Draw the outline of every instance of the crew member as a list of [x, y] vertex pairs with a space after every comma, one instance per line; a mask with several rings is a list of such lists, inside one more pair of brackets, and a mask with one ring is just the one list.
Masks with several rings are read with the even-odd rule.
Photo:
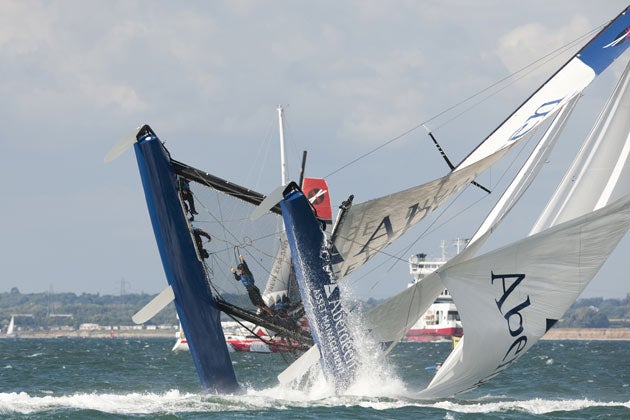
[[203, 247], [202, 236], [208, 239], [208, 243], [212, 240], [211, 236], [203, 230], [197, 227], [193, 227], [192, 230], [195, 241], [195, 243], [199, 253], [203, 259], [208, 259], [209, 255], [208, 251]]
[[270, 316], [274, 316], [273, 312], [265, 303], [262, 297], [259, 289], [255, 284], [254, 278], [249, 268], [242, 255], [240, 257], [241, 263], [239, 263], [236, 269], [232, 268], [231, 269], [236, 281], [241, 281], [248, 293], [249, 298], [252, 304], [269, 315]]
[[198, 214], [195, 208], [195, 206], [193, 194], [190, 188], [189, 181], [183, 177], [179, 177], [179, 187], [181, 196], [185, 207], [187, 212], [191, 215], [188, 221], [194, 221], [194, 215]]

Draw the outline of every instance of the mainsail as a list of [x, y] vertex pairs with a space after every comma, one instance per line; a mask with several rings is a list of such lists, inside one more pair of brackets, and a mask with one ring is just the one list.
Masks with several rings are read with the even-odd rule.
[[[515, 178], [481, 226], [468, 242], [467, 247], [447, 263], [450, 264], [470, 258], [474, 255], [496, 227], [527, 189], [540, 170], [545, 160], [551, 151], [576, 104], [579, 98], [577, 96], [559, 112]], [[445, 287], [437, 274], [432, 273], [419, 282], [414, 284], [367, 313], [367, 319], [372, 335], [380, 342], [392, 343], [389, 350], [404, 336], [406, 332], [433, 302], [435, 298]], [[400, 317], [401, 310], [405, 317]]]
[[630, 45], [626, 40], [630, 26], [630, 15], [627, 8], [603, 29], [584, 47], [546, 82], [496, 129], [466, 158], [449, 174], [432, 182], [352, 206], [339, 222], [334, 245], [336, 253], [335, 270], [339, 278], [346, 276], [369, 260], [374, 255], [397, 239], [504, 155], [514, 145], [529, 135], [541, 124], [578, 95]]
[[[630, 227], [630, 173], [627, 169], [630, 144], [630, 127], [626, 117], [630, 104], [630, 63], [591, 133], [587, 138], [578, 156], [543, 214], [556, 213], [560, 216], [553, 221], [538, 224], [538, 232], [518, 242], [474, 259], [449, 264], [437, 274], [450, 291], [457, 304], [466, 333], [464, 339], [446, 361], [429, 386], [420, 396], [431, 398], [451, 395], [476, 387], [505, 369], [536, 343], [555, 323], [578, 297], [600, 268]], [[599, 193], [583, 195], [582, 191]]]

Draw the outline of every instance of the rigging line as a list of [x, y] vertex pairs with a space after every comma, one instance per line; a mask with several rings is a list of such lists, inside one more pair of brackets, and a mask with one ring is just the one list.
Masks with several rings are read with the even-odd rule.
[[[412, 246], [416, 245], [416, 243], [427, 235], [432, 233], [444, 226], [457, 217], [475, 206], [485, 199], [489, 197], [489, 195], [483, 195], [463, 209], [459, 211], [438, 225], [434, 226], [442, 217], [448, 208], [463, 194], [466, 189], [463, 189], [452, 201], [435, 219], [418, 237], [417, 239], [412, 242], [402, 251], [398, 254], [408, 253]], [[509, 171], [514, 165], [517, 159], [521, 156], [527, 145], [531, 140], [533, 136], [530, 136], [520, 148], [518, 152], [507, 167], [502, 173], [493, 188], [494, 189], [505, 177]], [[391, 271], [398, 261], [395, 261], [387, 271]], [[378, 283], [378, 282], [373, 285], [373, 289]]]
[[[219, 200], [219, 192], [214, 189], [209, 187], [202, 184], [199, 184], [215, 193], [216, 203], [217, 209], [218, 207], [219, 217], [217, 217], [200, 199], [199, 201], [200, 205], [205, 211], [222, 229], [224, 236], [223, 241], [229, 244], [240, 243], [239, 237], [229, 229], [224, 223], [223, 210], [221, 203], [221, 200]], [[229, 234], [234, 242], [229, 242], [227, 235]]]
[[[454, 199], [447, 205], [441, 209], [441, 211], [435, 218], [416, 239], [409, 244], [404, 250], [399, 253], [399, 255], [403, 253], [408, 253], [411, 248], [417, 244], [417, 242], [424, 238], [425, 236], [443, 226], [448, 222], [458, 216], [489, 196], [489, 194], [485, 194], [481, 196], [478, 200], [474, 202], [466, 208], [458, 212], [446, 221], [437, 227], [432, 230], [430, 230], [432, 226], [438, 222], [442, 218], [446, 212], [456, 201], [464, 192], [468, 187], [462, 189]], [[394, 261], [387, 271], [391, 271], [398, 261]], [[374, 288], [378, 283], [378, 282], [373, 285]]]
[[[547, 63], [578, 43], [589, 37], [605, 25], [600, 25], [600, 26], [560, 47], [552, 51], [512, 73], [506, 76], [494, 83], [468, 97], [435, 115], [427, 120], [426, 123], [428, 123], [447, 113], [480, 95], [513, 78], [517, 75], [524, 72], [524, 74], [520, 76], [498, 91], [504, 90], [508, 86], [528, 75], [533, 71], [539, 68], [543, 65]], [[493, 93], [489, 96], [491, 96], [497, 93]], [[544, 62], [539, 63], [544, 60]], [[440, 127], [444, 125], [443, 123]]]
[[[273, 129], [274, 122], [272, 118], [269, 124], [265, 138], [260, 144], [259, 149], [257, 154], [259, 157], [263, 154], [262, 150], [264, 146], [264, 158], [255, 160], [258, 162], [267, 162], [271, 145], [271, 141]], [[264, 164], [260, 165], [257, 165], [259, 169], [256, 182], [254, 183], [255, 189], [259, 187], [265, 165]], [[254, 166], [251, 167], [254, 168]]]
[[[554, 50], [531, 63], [508, 75], [496, 82], [438, 113], [431, 117], [371, 150], [361, 155], [330, 173], [325, 178], [330, 177], [335, 174], [394, 142], [443, 115], [455, 109], [477, 97], [489, 90], [523, 72], [531, 67], [537, 66], [533, 68], [536, 69], [543, 65], [565, 50], [573, 46], [585, 38], [590, 36], [605, 25], [600, 26], [564, 45]], [[531, 70], [526, 73], [504, 87], [462, 112], [447, 121], [449, 124], [453, 120], [489, 98], [534, 71]], [[537, 64], [545, 59], [545, 63]], [[443, 126], [447, 123], [443, 123], [438, 128]]]
[[[466, 108], [432, 129], [436, 131], [452, 122], [471, 110], [495, 96], [515, 83], [531, 74], [534, 71], [542, 67], [558, 57], [559, 55], [573, 46], [572, 44], [568, 44], [552, 52], [556, 55], [550, 57], [551, 53], [531, 64], [527, 67], [538, 64], [530, 70], [513, 79], [510, 83], [508, 83], [494, 91], [493, 91], [478, 101], [473, 103], [467, 108]], [[505, 78], [500, 81], [485, 89], [486, 90], [493, 88], [508, 78]], [[511, 78], [526, 68], [524, 68], [509, 76]], [[474, 97], [470, 97], [464, 101], [466, 101], [470, 100]], [[455, 106], [463, 105], [463, 101]], [[482, 92], [480, 92], [474, 96], [479, 96]], [[577, 41], [573, 41], [574, 44]]]
[[[484, 195], [479, 198], [460, 211], [459, 211], [438, 225], [434, 226], [442, 217], [448, 208], [455, 203], [455, 202], [464, 192], [468, 187], [460, 192], [452, 201], [435, 219], [418, 237], [418, 238], [409, 244], [400, 254], [404, 252], [408, 252], [416, 243], [427, 235], [436, 231], [460, 215], [466, 212], [470, 209], [474, 207], [490, 195]], [[519, 150], [510, 163], [502, 173], [494, 185], [493, 189], [497, 187], [505, 177], [524, 151], [526, 147], [533, 137], [534, 136], [529, 136], [521, 146]], [[397, 262], [394, 262], [387, 271], [391, 271]]]
[[415, 130], [423, 126], [424, 123], [420, 123], [414, 127], [391, 139], [377, 147], [363, 154], [332, 172], [325, 176], [324, 178], [327, 178], [346, 168], [351, 165], [373, 153], [383, 148], [397, 140], [405, 136]]
[[[218, 257], [216, 254], [211, 254], [211, 262], [213, 267], [212, 269], [208, 268], [207, 262], [202, 263], [208, 270], [208, 271], [213, 273], [212, 278], [207, 278], [208, 282], [217, 296], [224, 300], [225, 300], [222, 295], [225, 293], [229, 293], [238, 296], [244, 296], [239, 286], [240, 282], [233, 281], [233, 275], [228, 268], [231, 264]], [[214, 268], [215, 264], [221, 273], [218, 279], [222, 286], [218, 286], [216, 281], [217, 277], [214, 273]], [[225, 266], [225, 269], [221, 270], [221, 266]]]
[[[265, 273], [269, 274], [270, 270], [265, 267], [259, 262], [257, 257], [246, 248], [252, 248], [260, 253], [260, 254], [270, 258], [274, 256], [265, 252], [261, 249], [253, 245], [254, 242], [265, 239], [271, 236], [279, 234], [278, 232], [272, 233], [254, 238], [256, 239], [249, 238], [249, 241], [245, 242], [238, 237], [224, 224], [222, 219], [220, 219], [212, 212], [209, 209], [204, 203], [199, 200], [200, 205], [208, 215], [212, 217], [218, 225], [222, 227], [224, 238], [214, 237], [219, 241], [236, 247], [240, 244], [247, 253]], [[221, 214], [222, 212], [222, 207], [219, 199], [217, 201], [217, 206]], [[233, 240], [232, 242], [225, 236], [229, 234]], [[234, 258], [238, 261], [238, 255]]]
[[[358, 281], [364, 278], [368, 275], [372, 273], [392, 259], [396, 259], [403, 262], [407, 262], [404, 259], [396, 255], [391, 254], [384, 251], [383, 250], [369, 249], [370, 252], [374, 252], [376, 254], [381, 254], [389, 258], [380, 263], [376, 266], [360, 276], [352, 280], [347, 280], [351, 285], [356, 285]], [[370, 288], [371, 291], [375, 287], [377, 283]], [[343, 237], [350, 242], [355, 242], [347, 238]]]

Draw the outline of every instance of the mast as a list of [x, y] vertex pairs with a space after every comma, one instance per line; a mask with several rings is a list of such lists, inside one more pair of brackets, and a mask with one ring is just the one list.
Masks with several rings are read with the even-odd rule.
[[284, 129], [283, 124], [283, 108], [280, 106], [278, 106], [277, 111], [278, 111], [279, 131], [280, 144], [281, 164], [281, 175], [282, 185], [287, 185], [288, 176], [285, 155]]

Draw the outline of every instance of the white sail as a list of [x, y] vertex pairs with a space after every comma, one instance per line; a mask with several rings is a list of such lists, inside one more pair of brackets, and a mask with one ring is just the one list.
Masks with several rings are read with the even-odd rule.
[[498, 225], [520, 199], [539, 173], [544, 163], [556, 144], [559, 137], [574, 109], [580, 97], [575, 97], [572, 101], [565, 105], [554, 119], [520, 170], [482, 224], [468, 242], [465, 252], [458, 258], [462, 260], [473, 256], [483, 244], [489, 235]]
[[366, 323], [373, 339], [382, 343], [392, 343], [388, 351], [399, 341], [404, 337], [406, 332], [411, 328], [433, 303], [435, 299], [445, 288], [439, 277], [435, 273], [431, 273], [418, 282], [369, 311], [366, 315]]
[[341, 257], [335, 261], [334, 268], [338, 278], [344, 277], [365, 263], [375, 254], [398, 238], [463, 187], [471, 182], [482, 172], [498, 160], [505, 153], [501, 151], [459, 171], [450, 173], [443, 177], [422, 185], [383, 197], [354, 205], [348, 209], [343, 218], [338, 224], [335, 243], [335, 252]]
[[295, 279], [295, 275], [292, 270], [291, 257], [285, 230], [280, 233], [280, 245], [276, 255], [263, 293], [263, 297], [268, 306], [272, 306], [287, 296], [292, 302], [297, 302], [300, 298]]
[[[624, 42], [630, 22], [630, 17], [625, 10], [598, 34], [564, 66], [514, 112], [478, 147], [448, 175], [422, 185], [352, 206], [339, 217], [333, 235], [333, 267], [338, 278], [342, 278], [368, 261], [371, 257], [390, 244], [497, 161], [518, 142], [528, 136], [541, 124], [578, 97], [594, 78], [608, 67], [629, 46]], [[448, 280], [437, 271], [367, 314], [369, 330], [376, 340], [391, 344], [387, 350], [391, 349], [404, 333], [430, 305], [445, 286], [451, 289], [452, 280]], [[524, 174], [518, 186], [489, 219], [488, 224], [482, 227], [478, 243], [491, 232], [526, 188], [543, 161], [540, 156], [529, 174]], [[478, 381], [493, 375], [484, 364], [480, 371], [468, 376], [466, 372], [456, 372], [462, 379], [442, 394], [437, 390], [434, 395], [451, 395], [477, 385], [476, 381], [471, 382], [466, 378], [474, 378]], [[473, 254], [472, 248], [444, 267], [460, 267], [470, 262], [465, 260]], [[452, 370], [442, 367], [440, 377], [447, 380], [453, 377]], [[592, 257], [598, 262], [594, 270], [599, 267], [608, 254], [598, 254]], [[476, 331], [482, 339], [493, 336], [485, 331]], [[457, 354], [463, 354], [465, 339], [457, 347]], [[450, 366], [456, 366], [455, 359], [449, 358]], [[544, 148], [538, 154], [544, 158]], [[484, 325], [483, 319], [477, 324]]]
[[630, 15], [625, 10], [598, 34], [515, 111], [448, 175], [432, 182], [352, 206], [346, 212], [339, 222], [334, 245], [337, 256], [334, 268], [340, 279], [365, 263], [375, 254], [393, 242], [441, 204], [483, 172], [517, 143], [531, 134], [536, 128], [577, 96], [626, 49], [629, 43], [625, 42], [627, 30], [630, 25]]
[[[477, 258], [457, 263], [448, 264], [437, 274], [448, 288], [456, 302], [467, 336], [448, 358], [427, 389], [420, 394], [424, 397], [433, 398], [452, 395], [477, 386], [502, 371], [521, 356], [545, 334], [573, 303], [591, 280], [630, 227], [630, 173], [627, 169], [630, 125], [622, 121], [627, 114], [626, 97], [630, 95], [629, 64], [597, 124], [572, 165], [568, 175], [546, 208], [556, 208], [560, 202], [559, 217], [546, 223], [552, 226], [511, 245]], [[597, 193], [595, 198], [582, 196], [581, 189]], [[592, 174], [578, 177], [572, 182], [568, 182], [573, 174]]]
[[11, 316], [11, 318], [8, 326], [6, 335], [8, 336], [12, 336], [15, 334], [14, 329], [15, 324], [14, 320], [14, 316]]
[[[470, 258], [474, 255], [489, 236], [491, 232], [503, 219], [523, 194], [539, 172], [546, 158], [550, 153], [558, 138], [560, 133], [579, 98], [576, 97], [559, 112], [542, 138], [511, 184], [469, 242], [465, 250], [449, 261], [445, 267]], [[367, 313], [367, 320], [371, 328], [372, 335], [381, 342], [395, 342], [403, 338], [406, 332], [429, 307], [445, 287], [437, 273], [432, 273], [419, 282], [409, 287]], [[405, 316], [401, 317], [402, 312]]]
[[433, 398], [451, 396], [475, 387], [499, 373], [531, 348], [564, 313], [577, 298], [630, 227], [630, 195], [623, 199], [592, 213], [532, 236], [505, 248], [442, 270], [440, 277], [451, 293], [459, 311], [465, 331], [465, 338], [445, 362], [427, 389], [420, 393], [420, 397]]
[[[606, 106], [575, 161], [565, 176], [557, 190], [532, 230], [532, 234], [566, 220], [573, 218], [600, 207], [610, 200], [614, 200], [630, 190], [630, 178], [627, 174], [628, 170], [628, 155], [630, 151], [630, 141], [627, 135], [630, 131], [630, 89], [627, 88], [630, 83], [630, 67], [627, 67]], [[603, 140], [611, 136], [623, 138], [626, 141], [608, 142]]]
[[[279, 238], [280, 244], [275, 258], [262, 296], [268, 306], [272, 306], [283, 299], [288, 297], [290, 301], [295, 302], [300, 300], [299, 290], [295, 279], [295, 275], [292, 269], [292, 264], [288, 241], [285, 233], [283, 222]], [[285, 186], [288, 182], [288, 174], [285, 151], [283, 112], [283, 107], [277, 107], [278, 117], [281, 167], [281, 185]]]

